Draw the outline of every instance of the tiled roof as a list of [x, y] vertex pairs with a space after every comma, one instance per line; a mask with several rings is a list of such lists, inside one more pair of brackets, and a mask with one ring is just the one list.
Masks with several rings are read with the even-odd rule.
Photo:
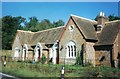
[[74, 21], [79, 28], [85, 38], [85, 39], [96, 40], [97, 40], [97, 36], [95, 31], [94, 24], [97, 24], [97, 22], [93, 20], [91, 20], [77, 16], [71, 15], [73, 16], [71, 16]]
[[56, 41], [57, 39], [58, 41], [64, 29], [64, 26], [62, 26], [60, 27], [50, 29], [37, 32], [32, 32], [28, 31], [18, 30], [17, 33], [19, 37], [20, 41], [22, 45], [25, 44], [31, 45], [31, 46], [35, 45], [39, 42], [42, 43], [46, 43], [44, 44], [42, 44], [46, 49], [45, 45], [46, 44], [54, 44]]
[[53, 44], [57, 41], [55, 40], [59, 40], [62, 33], [64, 29], [64, 26], [59, 27], [46, 30], [40, 31], [41, 32], [36, 32], [33, 36], [30, 43], [32, 45], [36, 45], [37, 43], [38, 42], [48, 44]]
[[106, 22], [106, 23], [103, 29], [99, 35], [98, 36], [98, 43], [97, 41], [96, 46], [99, 45], [112, 45], [114, 42], [118, 33], [120, 30], [120, 21], [114, 21], [112, 22]]
[[[74, 22], [77, 26], [81, 32], [85, 39], [94, 40], [98, 40], [98, 42], [94, 45], [109, 45], [113, 44], [118, 33], [120, 29], [120, 22], [119, 20], [110, 22], [106, 22], [104, 27], [101, 33], [100, 34], [96, 34], [96, 32], [94, 26], [95, 25], [97, 25], [97, 22], [96, 21], [84, 18], [74, 15], [71, 15], [71, 17]], [[22, 45], [25, 44], [30, 44], [28, 45], [33, 46], [37, 44], [38, 42], [43, 43], [43, 47], [46, 49], [47, 49], [45, 45], [46, 44], [53, 44], [58, 40], [59, 40], [65, 27], [63, 26], [55, 28], [54, 28], [41, 31], [37, 32], [32, 32], [28, 31], [18, 30], [17, 33], [19, 37], [20, 41]]]
[[29, 44], [30, 40], [31, 40], [33, 35], [34, 35], [34, 33], [29, 31], [17, 30], [17, 33], [20, 41], [22, 45], [25, 44]]

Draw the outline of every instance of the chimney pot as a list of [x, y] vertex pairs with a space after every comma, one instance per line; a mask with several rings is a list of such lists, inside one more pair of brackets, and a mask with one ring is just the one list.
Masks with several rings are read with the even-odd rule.
[[101, 11], [99, 15], [102, 16], [102, 12]]
[[103, 11], [103, 16], [105, 16], [104, 12]]
[[97, 15], [97, 23], [98, 21], [97, 31], [101, 32], [100, 31], [100, 29], [101, 31], [104, 26], [106, 21], [107, 23], [108, 19], [107, 17], [106, 17], [104, 12], [100, 12], [99, 15], [98, 17]]

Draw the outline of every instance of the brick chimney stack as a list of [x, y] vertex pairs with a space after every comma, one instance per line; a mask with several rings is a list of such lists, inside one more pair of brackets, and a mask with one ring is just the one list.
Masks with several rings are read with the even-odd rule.
[[103, 12], [100, 12], [98, 16], [96, 18], [98, 23], [97, 26], [96, 30], [97, 32], [101, 32], [103, 27], [104, 27], [106, 21], [107, 23], [109, 20], [105, 15]]

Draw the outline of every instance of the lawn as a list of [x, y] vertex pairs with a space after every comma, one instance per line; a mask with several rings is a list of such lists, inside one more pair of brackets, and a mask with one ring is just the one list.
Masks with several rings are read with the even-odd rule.
[[[12, 75], [12, 76], [21, 77], [60, 77], [61, 75], [61, 69], [63, 65], [58, 64], [60, 65], [46, 64], [36, 63], [34, 64], [26, 62], [15, 62], [11, 61], [11, 58], [8, 59], [7, 57], [7, 63], [6, 67], [2, 66], [1, 68], [0, 66], [0, 72], [1, 72]], [[90, 66], [86, 66], [82, 67], [84, 66], [74, 65], [65, 65], [65, 77], [120, 77], [120, 69], [116, 68], [113, 68], [105, 66], [94, 67]], [[11, 57], [10, 50], [3, 50], [2, 52], [5, 52], [1, 54], [1, 52], [0, 50], [0, 55], [4, 56], [5, 54], [8, 57]], [[1, 62], [0, 65], [1, 66]], [[3, 65], [3, 62], [2, 63]]]
[[[0, 70], [1, 71], [4, 73], [5, 73], [18, 77], [60, 77], [61, 73], [61, 69], [62, 65], [45, 64], [35, 63], [35, 64], [24, 62], [7, 62], [7, 63], [6, 67], [3, 67], [2, 65], [2, 70]], [[120, 77], [120, 69], [108, 67], [106, 66], [102, 66], [96, 67], [88, 66], [84, 67], [76, 65], [65, 65], [65, 77]]]

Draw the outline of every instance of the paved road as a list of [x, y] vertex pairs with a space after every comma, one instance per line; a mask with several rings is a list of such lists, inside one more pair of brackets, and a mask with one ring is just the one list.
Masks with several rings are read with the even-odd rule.
[[20, 79], [13, 76], [2, 73], [0, 73], [0, 79]]

